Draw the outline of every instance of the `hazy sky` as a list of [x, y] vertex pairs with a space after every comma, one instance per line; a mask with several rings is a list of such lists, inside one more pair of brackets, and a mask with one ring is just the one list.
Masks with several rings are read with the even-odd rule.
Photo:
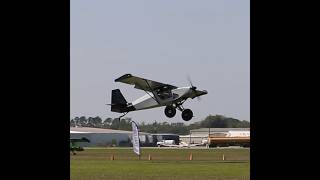
[[[107, 117], [115, 118], [122, 114], [110, 112], [110, 106], [104, 105], [111, 102], [111, 90], [120, 88], [128, 103], [145, 94], [145, 91], [138, 90], [127, 84], [115, 83], [113, 80], [127, 73], [153, 80], [178, 86], [189, 86], [186, 76], [190, 75], [194, 85], [201, 89], [207, 90], [208, 94], [202, 97], [201, 101], [190, 99], [184, 103], [184, 107], [192, 109], [195, 117], [189, 123], [200, 121], [210, 114], [218, 114], [243, 120], [250, 120], [250, 26], [250, 11], [249, 0], [133, 0], [71, 0], [71, 66], [70, 102], [71, 110], [70, 114], [71, 118], [78, 116], [101, 116], [103, 120]], [[177, 111], [176, 117], [169, 119], [164, 114], [164, 107], [147, 110], [130, 112], [127, 116], [138, 122], [151, 122], [155, 121], [162, 122], [183, 122], [180, 111]]]

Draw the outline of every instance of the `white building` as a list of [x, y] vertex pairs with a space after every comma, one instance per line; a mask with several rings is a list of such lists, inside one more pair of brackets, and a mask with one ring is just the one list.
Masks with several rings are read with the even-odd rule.
[[[70, 127], [70, 138], [80, 138], [85, 137], [90, 140], [90, 143], [79, 143], [80, 146], [86, 146], [84, 147], [93, 146], [110, 146], [114, 145], [119, 146], [130, 146], [132, 145], [131, 141], [132, 137], [132, 131], [115, 130], [109, 129], [92, 128], [84, 127]], [[141, 143], [145, 143], [148, 139], [148, 133], [146, 133], [140, 132], [139, 134]]]
[[209, 133], [211, 136], [228, 137], [250, 137], [250, 128], [199, 128], [201, 129], [197, 129], [191, 130], [189, 135], [184, 135], [180, 136], [180, 140], [187, 143], [196, 144], [201, 143], [206, 140], [208, 139]]

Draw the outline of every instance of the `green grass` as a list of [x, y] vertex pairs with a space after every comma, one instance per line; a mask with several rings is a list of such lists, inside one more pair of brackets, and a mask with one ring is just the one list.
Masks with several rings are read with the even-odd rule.
[[[107, 149], [87, 149], [74, 156], [70, 155], [71, 171], [71, 180], [96, 180], [101, 179], [132, 180], [136, 179], [143, 180], [161, 179], [182, 180], [201, 179], [232, 180], [239, 179], [241, 180], [250, 179], [249, 175], [250, 167], [250, 154], [249, 149], [141, 149], [142, 155], [140, 161], [138, 158], [132, 151], [131, 149], [117, 148], [111, 148]], [[192, 162], [189, 160], [189, 156], [192, 152], [193, 158]], [[153, 158], [150, 162], [148, 158], [149, 153]], [[111, 160], [111, 155], [114, 155], [115, 160]], [[222, 158], [223, 153], [225, 157], [224, 162]]]

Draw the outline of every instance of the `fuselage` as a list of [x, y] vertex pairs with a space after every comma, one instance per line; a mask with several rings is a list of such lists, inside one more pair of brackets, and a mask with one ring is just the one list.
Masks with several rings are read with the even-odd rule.
[[165, 93], [161, 93], [153, 92], [154, 93], [149, 92], [145, 95], [132, 102], [131, 105], [137, 110], [147, 109], [157, 107], [171, 105], [177, 103], [178, 103], [189, 98], [192, 98], [206, 94], [208, 93], [205, 91], [196, 90], [196, 93], [188, 87], [179, 87], [181, 88], [177, 88]]

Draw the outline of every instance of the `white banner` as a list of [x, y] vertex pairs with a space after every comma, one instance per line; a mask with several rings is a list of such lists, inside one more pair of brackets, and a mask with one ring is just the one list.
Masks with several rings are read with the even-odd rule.
[[140, 147], [139, 138], [139, 134], [137, 126], [135, 122], [133, 120], [132, 123], [132, 135], [133, 151], [138, 155], [140, 155]]

